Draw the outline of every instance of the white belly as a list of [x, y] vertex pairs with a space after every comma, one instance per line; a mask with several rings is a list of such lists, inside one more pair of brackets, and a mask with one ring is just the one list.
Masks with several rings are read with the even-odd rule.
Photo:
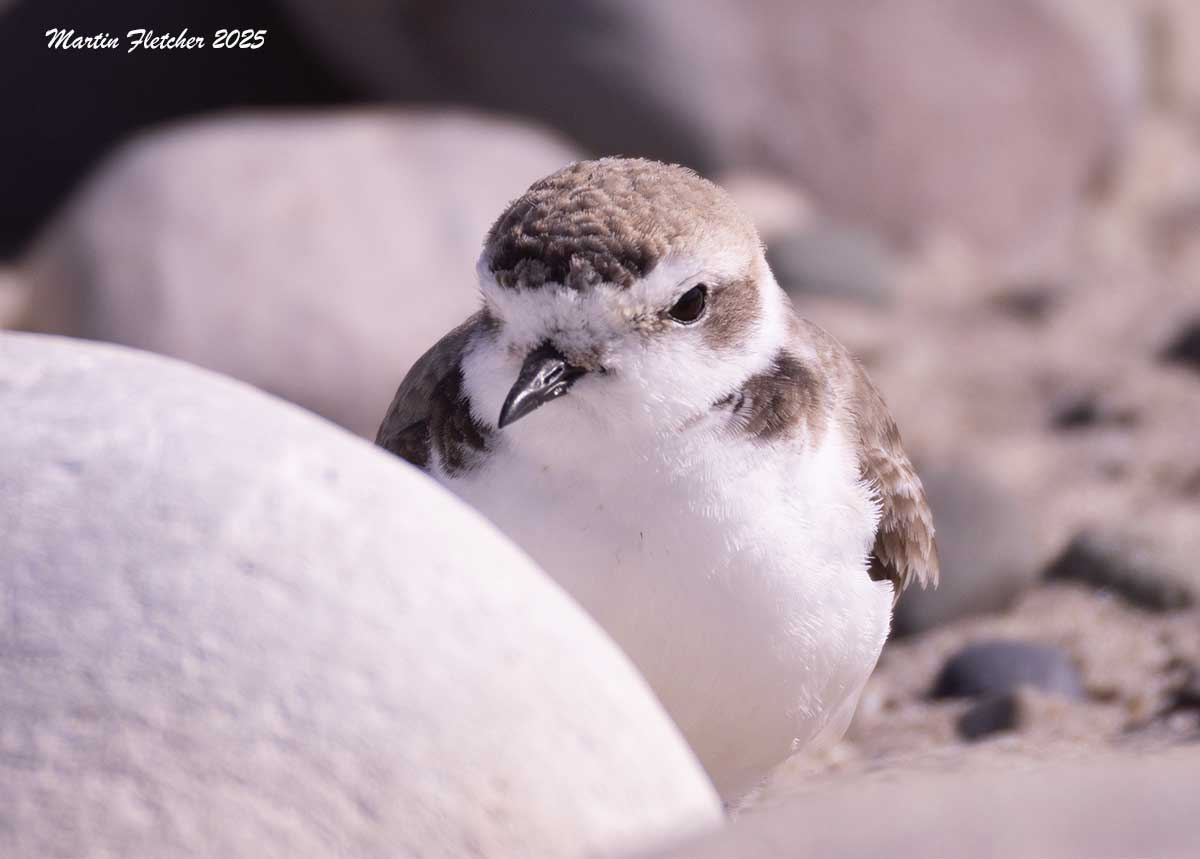
[[753, 786], [770, 768], [816, 735], [836, 712], [851, 706], [875, 663], [888, 631], [892, 586], [869, 580], [865, 558], [874, 534], [875, 505], [860, 485], [844, 444], [830, 432], [816, 453], [770, 449], [748, 442], [715, 444], [706, 429], [642, 445], [583, 424], [549, 437], [538, 413], [515, 425], [483, 469], [443, 482], [507, 533], [590, 612], [635, 662], [683, 733], [727, 800]]

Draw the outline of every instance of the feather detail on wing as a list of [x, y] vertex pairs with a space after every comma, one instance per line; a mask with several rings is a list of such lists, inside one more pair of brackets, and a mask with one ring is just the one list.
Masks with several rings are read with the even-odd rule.
[[856, 361], [857, 379], [853, 399], [854, 409], [861, 447], [859, 463], [862, 478], [876, 493], [881, 512], [871, 559], [870, 576], [876, 580], [888, 580], [893, 583], [895, 599], [914, 580], [923, 586], [938, 585], [939, 562], [931, 513], [921, 481], [903, 448], [898, 429], [880, 395]]
[[861, 478], [875, 494], [880, 514], [868, 572], [872, 579], [892, 581], [896, 599], [913, 580], [924, 587], [938, 584], [939, 562], [931, 513], [921, 481], [903, 448], [898, 428], [882, 398], [862, 367], [843, 346], [819, 327], [805, 320], [798, 320], [793, 333], [815, 350], [828, 378], [839, 380], [840, 399], [849, 411], [859, 446], [859, 469]]

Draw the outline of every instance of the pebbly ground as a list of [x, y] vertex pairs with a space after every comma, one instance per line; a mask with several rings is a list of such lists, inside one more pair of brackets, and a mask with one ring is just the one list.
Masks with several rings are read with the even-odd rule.
[[[822, 754], [797, 756], [783, 766], [746, 807], [765, 805], [848, 779], [886, 777], [893, 772], [973, 770], [979, 767], [1025, 768], [1090, 758], [1105, 750], [1145, 753], [1185, 744], [1200, 750], [1200, 686], [1194, 666], [1200, 665], [1200, 611], [1193, 609], [1155, 616], [1125, 605], [1120, 598], [1075, 585], [1058, 584], [1032, 588], [1007, 612], [963, 620], [889, 645], [865, 691], [853, 725], [841, 743]], [[1021, 685], [1010, 694], [938, 699], [931, 695], [943, 664], [968, 644], [998, 640], [1042, 644], [1061, 649], [1078, 672], [1083, 694], [1076, 698], [1060, 689]], [[987, 733], [972, 738], [963, 723], [973, 715]]]

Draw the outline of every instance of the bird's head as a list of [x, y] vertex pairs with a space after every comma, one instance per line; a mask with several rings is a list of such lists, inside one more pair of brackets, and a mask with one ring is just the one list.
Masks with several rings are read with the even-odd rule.
[[464, 361], [464, 378], [477, 414], [502, 429], [561, 398], [573, 405], [556, 405], [530, 420], [534, 422], [572, 415], [594, 422], [644, 425], [662, 432], [677, 428], [735, 390], [744, 379], [769, 363], [775, 345], [783, 339], [785, 297], [770, 274], [755, 227], [722, 189], [685, 168], [639, 159], [609, 158], [577, 163], [534, 184], [501, 215], [488, 234], [478, 266], [486, 329]]

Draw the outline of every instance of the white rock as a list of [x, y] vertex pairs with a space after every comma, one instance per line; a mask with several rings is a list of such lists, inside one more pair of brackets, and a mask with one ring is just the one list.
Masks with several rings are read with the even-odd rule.
[[0, 856], [86, 856], [354, 857], [569, 856], [636, 845], [716, 823], [721, 811], [708, 781], [641, 679], [587, 617], [481, 518], [401, 461], [287, 404], [206, 372], [127, 349], [31, 335], [0, 335]]
[[242, 379], [305, 406], [362, 435], [373, 436], [400, 376], [432, 343], [476, 309], [478, 299], [474, 266], [484, 234], [504, 206], [535, 180], [578, 157], [558, 139], [524, 125], [463, 114], [379, 111], [301, 115], [246, 116], [189, 123], [140, 138], [111, 157], [42, 237], [24, 268], [33, 288], [32, 329], [111, 341], [171, 355]]

